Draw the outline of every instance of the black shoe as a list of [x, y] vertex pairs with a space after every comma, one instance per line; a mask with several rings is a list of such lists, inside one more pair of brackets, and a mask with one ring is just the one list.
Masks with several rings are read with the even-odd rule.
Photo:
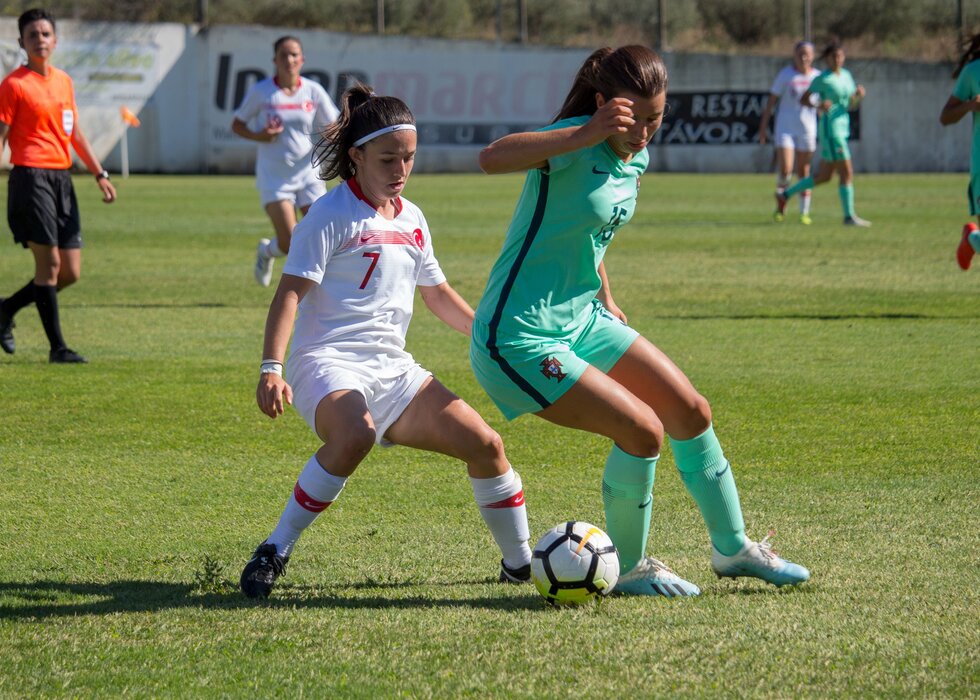
[[501, 559], [501, 568], [498, 581], [502, 583], [522, 584], [531, 582], [530, 564], [514, 569], [509, 568]]
[[49, 355], [49, 363], [64, 363], [68, 364], [73, 363], [87, 363], [88, 360], [74, 351], [68, 348], [61, 348], [56, 350], [52, 350]]
[[12, 316], [7, 316], [4, 312], [2, 306], [4, 299], [0, 299], [0, 347], [5, 353], [12, 354], [15, 352], [15, 341], [12, 332], [15, 324]]
[[252, 558], [246, 565], [241, 575], [240, 586], [243, 593], [250, 598], [268, 598], [277, 578], [284, 574], [290, 557], [281, 557], [277, 552], [275, 545], [263, 542], [254, 552]]

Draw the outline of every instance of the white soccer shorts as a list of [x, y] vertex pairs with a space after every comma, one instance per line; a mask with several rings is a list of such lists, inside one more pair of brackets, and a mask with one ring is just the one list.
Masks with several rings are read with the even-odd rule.
[[305, 356], [287, 361], [286, 378], [294, 392], [294, 406], [311, 428], [316, 432], [315, 418], [317, 406], [330, 393], [343, 390], [357, 391], [363, 396], [376, 427], [376, 443], [387, 448], [394, 444], [384, 438], [384, 434], [402, 415], [431, 373], [416, 363], [409, 366], [406, 371], [394, 377], [378, 377], [377, 372], [357, 363]]

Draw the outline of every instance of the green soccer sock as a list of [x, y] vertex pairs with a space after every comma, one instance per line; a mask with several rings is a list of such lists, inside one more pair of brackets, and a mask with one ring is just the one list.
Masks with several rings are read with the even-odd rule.
[[676, 462], [683, 483], [697, 504], [706, 523], [713, 546], [723, 555], [730, 556], [740, 551], [746, 542], [742, 513], [732, 471], [712, 428], [710, 425], [705, 432], [694, 438], [687, 440], [670, 439]]
[[782, 194], [788, 198], [800, 192], [814, 187], [814, 182], [812, 177], [809, 176], [800, 180], [794, 185], [786, 189]]
[[645, 556], [652, 509], [652, 492], [655, 476], [655, 468], [659, 455], [649, 458], [638, 457], [628, 454], [614, 445], [607, 459], [602, 482], [602, 490], [607, 533], [617, 548], [620, 561], [620, 573], [628, 572]]
[[853, 184], [839, 186], [839, 194], [845, 218], [850, 218], [854, 217], [854, 191]]

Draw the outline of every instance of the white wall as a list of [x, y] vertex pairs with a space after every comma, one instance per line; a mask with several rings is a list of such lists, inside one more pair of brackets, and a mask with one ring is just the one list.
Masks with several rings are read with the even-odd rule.
[[[285, 33], [296, 34], [304, 44], [307, 74], [323, 83], [335, 100], [353, 77], [371, 83], [379, 93], [399, 95], [411, 106], [419, 123], [420, 147], [416, 171], [473, 171], [481, 145], [505, 133], [545, 124], [552, 118], [588, 50], [527, 48], [489, 43], [366, 36], [260, 27], [213, 27], [207, 30], [175, 24], [81, 23], [66, 21], [58, 23], [59, 43], [53, 62], [73, 75], [84, 130], [111, 170], [120, 169], [119, 142], [125, 132], [117, 110], [123, 104], [139, 114], [143, 126], [127, 131], [132, 171], [173, 172], [251, 172], [255, 148], [229, 131], [236, 100], [258, 78], [272, 73], [272, 42]], [[667, 125], [660, 135], [661, 143], [651, 147], [651, 168], [660, 171], [757, 172], [770, 168], [771, 150], [758, 146], [753, 132], [770, 82], [786, 59], [774, 57], [667, 54], [671, 95], [706, 106], [715, 98], [703, 93], [733, 93], [726, 109], [702, 109], [694, 123]], [[969, 169], [969, 123], [942, 129], [937, 117], [952, 88], [949, 65], [911, 62], [850, 60], [847, 65], [869, 93], [862, 106], [860, 138], [851, 145], [857, 171], [925, 171]], [[15, 18], [0, 18], [0, 55], [4, 75], [20, 62]], [[723, 143], [688, 143], [699, 134], [703, 137]]]

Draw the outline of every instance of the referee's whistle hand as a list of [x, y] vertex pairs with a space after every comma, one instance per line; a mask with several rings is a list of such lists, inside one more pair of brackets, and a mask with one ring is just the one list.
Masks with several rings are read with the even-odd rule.
[[103, 202], [108, 204], [114, 202], [116, 199], [116, 192], [114, 186], [107, 179], [103, 179], [97, 182], [103, 194]]

